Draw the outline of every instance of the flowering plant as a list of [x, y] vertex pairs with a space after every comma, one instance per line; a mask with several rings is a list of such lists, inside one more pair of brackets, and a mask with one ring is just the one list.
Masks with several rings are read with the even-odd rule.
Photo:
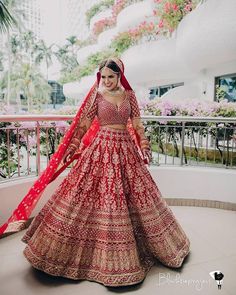
[[105, 30], [111, 27], [116, 23], [116, 19], [113, 17], [107, 17], [109, 18], [105, 18], [96, 22], [94, 25], [93, 29], [93, 33], [94, 35], [98, 35]]
[[108, 17], [98, 21], [94, 24], [93, 31], [94, 35], [98, 35], [105, 30], [115, 25], [116, 23], [117, 16], [121, 10], [125, 7], [126, 1], [127, 0], [116, 0], [112, 7], [112, 16], [110, 17]]
[[140, 0], [116, 0], [111, 9], [112, 9], [112, 16], [110, 17], [108, 17], [98, 21], [94, 24], [93, 31], [94, 35], [98, 35], [105, 30], [112, 27], [116, 24], [117, 16], [125, 7], [134, 3], [142, 1]]
[[111, 47], [119, 54], [121, 54], [131, 46], [138, 43], [141, 38], [145, 36], [149, 36], [155, 34], [156, 36], [156, 29], [154, 23], [152, 22], [143, 21], [143, 22], [138, 25], [138, 26], [127, 31], [122, 32], [115, 36], [113, 40], [112, 39]]
[[89, 25], [91, 18], [94, 16], [98, 13], [110, 7], [114, 4], [114, 0], [103, 0], [103, 1], [97, 4], [93, 5], [90, 9], [86, 11], [86, 16], [88, 26]]
[[[144, 122], [147, 135], [152, 143], [152, 150], [174, 157], [180, 157], [181, 151], [186, 165], [191, 157], [196, 161], [205, 161], [223, 163], [226, 165], [236, 164], [236, 151], [231, 153], [232, 158], [228, 157], [233, 146], [235, 145], [236, 135], [235, 131], [236, 123], [231, 123], [209, 122], [205, 121], [201, 122], [185, 122], [184, 126], [181, 122], [175, 122], [174, 119], [168, 120], [160, 120], [159, 122], [149, 121]], [[192, 100], [175, 102], [170, 100], [158, 99], [150, 101], [144, 100], [140, 102], [141, 112], [142, 115], [173, 116], [217, 117], [236, 117], [236, 103], [233, 103], [225, 101], [216, 102], [196, 100]], [[211, 138], [211, 142], [216, 146], [208, 149], [204, 146], [199, 145], [199, 140], [204, 141], [208, 143], [208, 138]], [[182, 146], [183, 140], [183, 125], [184, 127], [184, 146]], [[189, 142], [191, 143], [189, 147]]]
[[194, 9], [200, 1], [201, 0], [153, 0], [155, 5], [154, 8], [153, 13], [158, 19], [158, 33], [164, 34], [171, 33], [176, 29], [179, 23], [183, 18], [183, 17]]
[[222, 100], [219, 102], [208, 101], [196, 100], [195, 99], [189, 100], [175, 101], [162, 99], [158, 98], [150, 101], [144, 100], [145, 103], [140, 102], [142, 115], [172, 116], [192, 116], [201, 117], [199, 116], [206, 117], [216, 117], [220, 116], [227, 117], [236, 117], [236, 103], [230, 102], [225, 101], [227, 100]]

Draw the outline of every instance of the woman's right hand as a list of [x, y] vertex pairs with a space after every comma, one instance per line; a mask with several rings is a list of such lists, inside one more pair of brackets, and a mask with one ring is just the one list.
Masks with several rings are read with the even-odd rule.
[[63, 163], [66, 164], [64, 163], [69, 162], [75, 153], [77, 149], [75, 146], [69, 146], [67, 150], [63, 159]]

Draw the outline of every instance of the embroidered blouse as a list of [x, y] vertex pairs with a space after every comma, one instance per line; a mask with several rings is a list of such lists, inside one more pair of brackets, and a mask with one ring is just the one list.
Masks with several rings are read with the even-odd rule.
[[140, 117], [140, 113], [138, 105], [135, 96], [134, 91], [128, 90], [130, 91], [125, 91], [125, 97], [118, 107], [113, 103], [107, 100], [103, 97], [102, 93], [98, 92], [93, 105], [86, 116], [91, 122], [96, 115], [98, 118], [98, 120], [101, 126], [115, 124], [122, 124], [126, 125], [129, 118]]
[[83, 136], [89, 128], [96, 115], [101, 126], [107, 125], [120, 124], [127, 125], [128, 119], [131, 118], [132, 124], [137, 133], [141, 148], [149, 148], [149, 142], [145, 135], [144, 127], [141, 121], [140, 113], [139, 108], [135, 94], [133, 90], [126, 90], [124, 99], [118, 106], [111, 102], [107, 100], [103, 97], [102, 93], [98, 92], [96, 96], [95, 100], [92, 106], [88, 112], [85, 119], [80, 123], [74, 136], [71, 145], [75, 147], [80, 143]]

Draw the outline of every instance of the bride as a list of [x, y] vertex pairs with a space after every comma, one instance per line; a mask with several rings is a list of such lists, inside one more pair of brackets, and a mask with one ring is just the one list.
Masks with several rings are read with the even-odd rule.
[[33, 221], [23, 237], [23, 241], [27, 243], [24, 254], [32, 266], [54, 276], [61, 276], [77, 280], [84, 279], [99, 282], [107, 286], [120, 286], [136, 284], [142, 281], [153, 264], [158, 261], [169, 267], [177, 268], [182, 265], [184, 258], [188, 255], [190, 242], [170, 209], [163, 198], [146, 165], [151, 161], [151, 151], [149, 142], [145, 135], [135, 94], [124, 75], [124, 67], [121, 59], [111, 58], [100, 64], [97, 80], [88, 94], [58, 149], [43, 174], [36, 182], [3, 229], [7, 230], [12, 226], [16, 226], [25, 222], [47, 184], [54, 178], [61, 163], [68, 164], [79, 154], [77, 162]]

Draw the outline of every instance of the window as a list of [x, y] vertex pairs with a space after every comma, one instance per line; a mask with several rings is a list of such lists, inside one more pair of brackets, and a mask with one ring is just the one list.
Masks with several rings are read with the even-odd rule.
[[166, 85], [155, 87], [149, 89], [150, 91], [149, 95], [150, 93], [149, 99], [153, 99], [157, 97], [161, 97], [163, 95], [168, 91], [173, 88], [180, 86], [182, 86], [185, 84], [182, 82], [180, 83]]
[[215, 78], [215, 101], [219, 101], [225, 99], [229, 101], [230, 102], [236, 102], [236, 74], [231, 74], [227, 75], [218, 77]]

